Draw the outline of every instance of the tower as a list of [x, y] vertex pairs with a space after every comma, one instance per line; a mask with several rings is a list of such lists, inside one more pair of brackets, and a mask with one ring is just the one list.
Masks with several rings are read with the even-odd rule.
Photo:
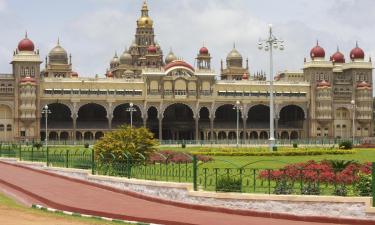
[[15, 100], [14, 98], [15, 106], [14, 114], [15, 124], [15, 138], [21, 141], [30, 141], [39, 139], [40, 135], [40, 125], [39, 123], [41, 115], [40, 106], [39, 87], [40, 81], [40, 66], [41, 62], [39, 54], [39, 50], [35, 50], [34, 44], [28, 37], [26, 32], [25, 38], [19, 42], [17, 49], [14, 51], [14, 55], [11, 63], [13, 72], [15, 79]]
[[210, 70], [211, 68], [211, 58], [210, 54], [208, 50], [204, 45], [199, 51], [199, 53], [196, 59], [197, 61], [197, 68], [200, 70]]
[[46, 67], [44, 73], [44, 77], [53, 77], [64, 78], [71, 77], [73, 73], [72, 71], [71, 56], [68, 57], [68, 55], [66, 51], [60, 44], [59, 38], [56, 45], [49, 53], [48, 57], [48, 61], [46, 57]]

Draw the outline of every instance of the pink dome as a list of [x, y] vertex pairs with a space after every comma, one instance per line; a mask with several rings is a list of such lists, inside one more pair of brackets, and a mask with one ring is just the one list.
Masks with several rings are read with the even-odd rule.
[[156, 53], [157, 52], [157, 48], [153, 45], [150, 45], [147, 49], [148, 52], [151, 53]]
[[28, 40], [27, 34], [26, 34], [24, 39], [19, 42], [18, 46], [18, 50], [21, 51], [34, 51], [35, 47], [33, 42], [29, 39]]
[[113, 73], [110, 71], [109, 70], [106, 74], [106, 77], [109, 78], [113, 78]]
[[203, 46], [201, 49], [200, 47], [199, 54], [206, 55], [209, 53], [208, 49], [207, 48]]
[[331, 61], [335, 63], [345, 63], [345, 58], [343, 54], [339, 51], [339, 49], [336, 50], [338, 51], [334, 53], [331, 57]]
[[73, 71], [71, 75], [73, 77], [78, 77], [79, 75], [77, 72]]
[[36, 82], [35, 78], [33, 78], [28, 76], [26, 77], [25, 77], [21, 79], [21, 83], [36, 83]]
[[173, 67], [175, 67], [180, 66], [185, 67], [193, 71], [194, 71], [194, 68], [189, 64], [181, 60], [175, 60], [171, 62], [164, 67], [165, 70], [167, 70]]
[[310, 52], [310, 56], [312, 59], [317, 58], [324, 58], [325, 56], [325, 51], [321, 46], [320, 48], [318, 41], [316, 45], [314, 48], [312, 48]]
[[324, 80], [320, 82], [316, 85], [320, 88], [329, 87], [331, 86], [329, 82]]
[[358, 47], [358, 43], [356, 43], [356, 47], [355, 48], [351, 50], [350, 54], [350, 58], [353, 60], [358, 59], [364, 59], [365, 55], [364, 51], [360, 48]]
[[366, 82], [367, 81], [363, 81], [357, 84], [357, 88], [371, 88], [371, 85]]
[[249, 78], [249, 74], [246, 72], [245, 72], [242, 77], [242, 80], [248, 80]]

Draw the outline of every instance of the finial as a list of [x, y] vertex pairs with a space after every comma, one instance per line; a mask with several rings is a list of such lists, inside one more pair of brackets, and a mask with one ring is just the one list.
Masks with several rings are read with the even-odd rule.
[[117, 54], [117, 49], [115, 52], [115, 56], [113, 57], [118, 57]]
[[60, 44], [60, 40], [58, 36], [57, 43], [58, 47]]
[[356, 41], [356, 48], [358, 48], [358, 41]]
[[317, 38], [316, 42], [316, 46], [319, 46], [319, 40]]
[[233, 49], [237, 48], [236, 47], [235, 42], [233, 42]]
[[28, 33], [26, 29], [25, 34], [25, 38], [28, 38]]

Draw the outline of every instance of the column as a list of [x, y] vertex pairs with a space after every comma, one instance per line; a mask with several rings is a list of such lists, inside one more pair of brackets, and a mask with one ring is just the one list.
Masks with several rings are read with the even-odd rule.
[[199, 129], [199, 116], [196, 116], [195, 119], [195, 139], [197, 142], [200, 138]]
[[279, 129], [278, 131], [279, 127], [278, 125], [279, 119], [278, 117], [275, 117], [275, 138], [278, 139], [279, 139], [278, 132], [279, 134]]
[[147, 116], [145, 116], [141, 119], [143, 119], [143, 125], [146, 129], [147, 127]]
[[76, 126], [77, 116], [75, 113], [72, 117], [73, 123], [73, 134], [72, 138], [74, 146], [76, 143]]
[[246, 125], [247, 117], [243, 117], [242, 120], [243, 118], [243, 138], [242, 143], [245, 143], [247, 139], [246, 136], [246, 128], [247, 130]]
[[159, 121], [159, 141], [162, 141], [162, 122], [163, 118], [161, 114], [160, 113], [158, 117]]
[[112, 130], [112, 121], [113, 115], [109, 114], [107, 117], [108, 121], [108, 129], [111, 130]]
[[211, 140], [214, 140], [215, 139], [214, 134], [214, 117], [210, 117], [210, 126]]

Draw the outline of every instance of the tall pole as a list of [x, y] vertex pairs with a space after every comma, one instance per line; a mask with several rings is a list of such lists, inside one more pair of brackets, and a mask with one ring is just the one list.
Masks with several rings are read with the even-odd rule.
[[48, 114], [52, 113], [51, 112], [48, 107], [48, 105], [45, 105], [42, 111], [42, 115], [44, 112], [45, 116], [45, 145], [48, 150], [48, 124], [47, 126], [48, 120]]
[[236, 107], [237, 118], [236, 131], [236, 146], [238, 149], [239, 145], [239, 109], [240, 108]]
[[241, 108], [240, 103], [240, 101], [236, 101], [236, 105], [232, 108], [236, 110], [236, 146], [238, 149], [239, 145], [239, 113]]
[[351, 100], [352, 108], [353, 112], [352, 125], [352, 143], [354, 146], [355, 136], [355, 117], [356, 109], [355, 100]]
[[126, 111], [130, 112], [130, 125], [132, 129], [133, 127], [133, 112], [138, 111], [134, 108], [134, 104], [132, 102], [128, 105], [130, 106]]
[[273, 151], [274, 147], [276, 143], [275, 136], [274, 121], [275, 123], [274, 114], [274, 101], [273, 72], [273, 48], [275, 49], [284, 50], [284, 42], [273, 35], [272, 30], [272, 26], [270, 23], [269, 28], [269, 35], [266, 40], [265, 38], [264, 40], [260, 39], [258, 44], [258, 48], [261, 50], [264, 48], [265, 51], [269, 51], [269, 58], [270, 62], [269, 66], [270, 74], [270, 87], [269, 85], [270, 100], [269, 105], [270, 103], [270, 132], [269, 145], [270, 151]]

